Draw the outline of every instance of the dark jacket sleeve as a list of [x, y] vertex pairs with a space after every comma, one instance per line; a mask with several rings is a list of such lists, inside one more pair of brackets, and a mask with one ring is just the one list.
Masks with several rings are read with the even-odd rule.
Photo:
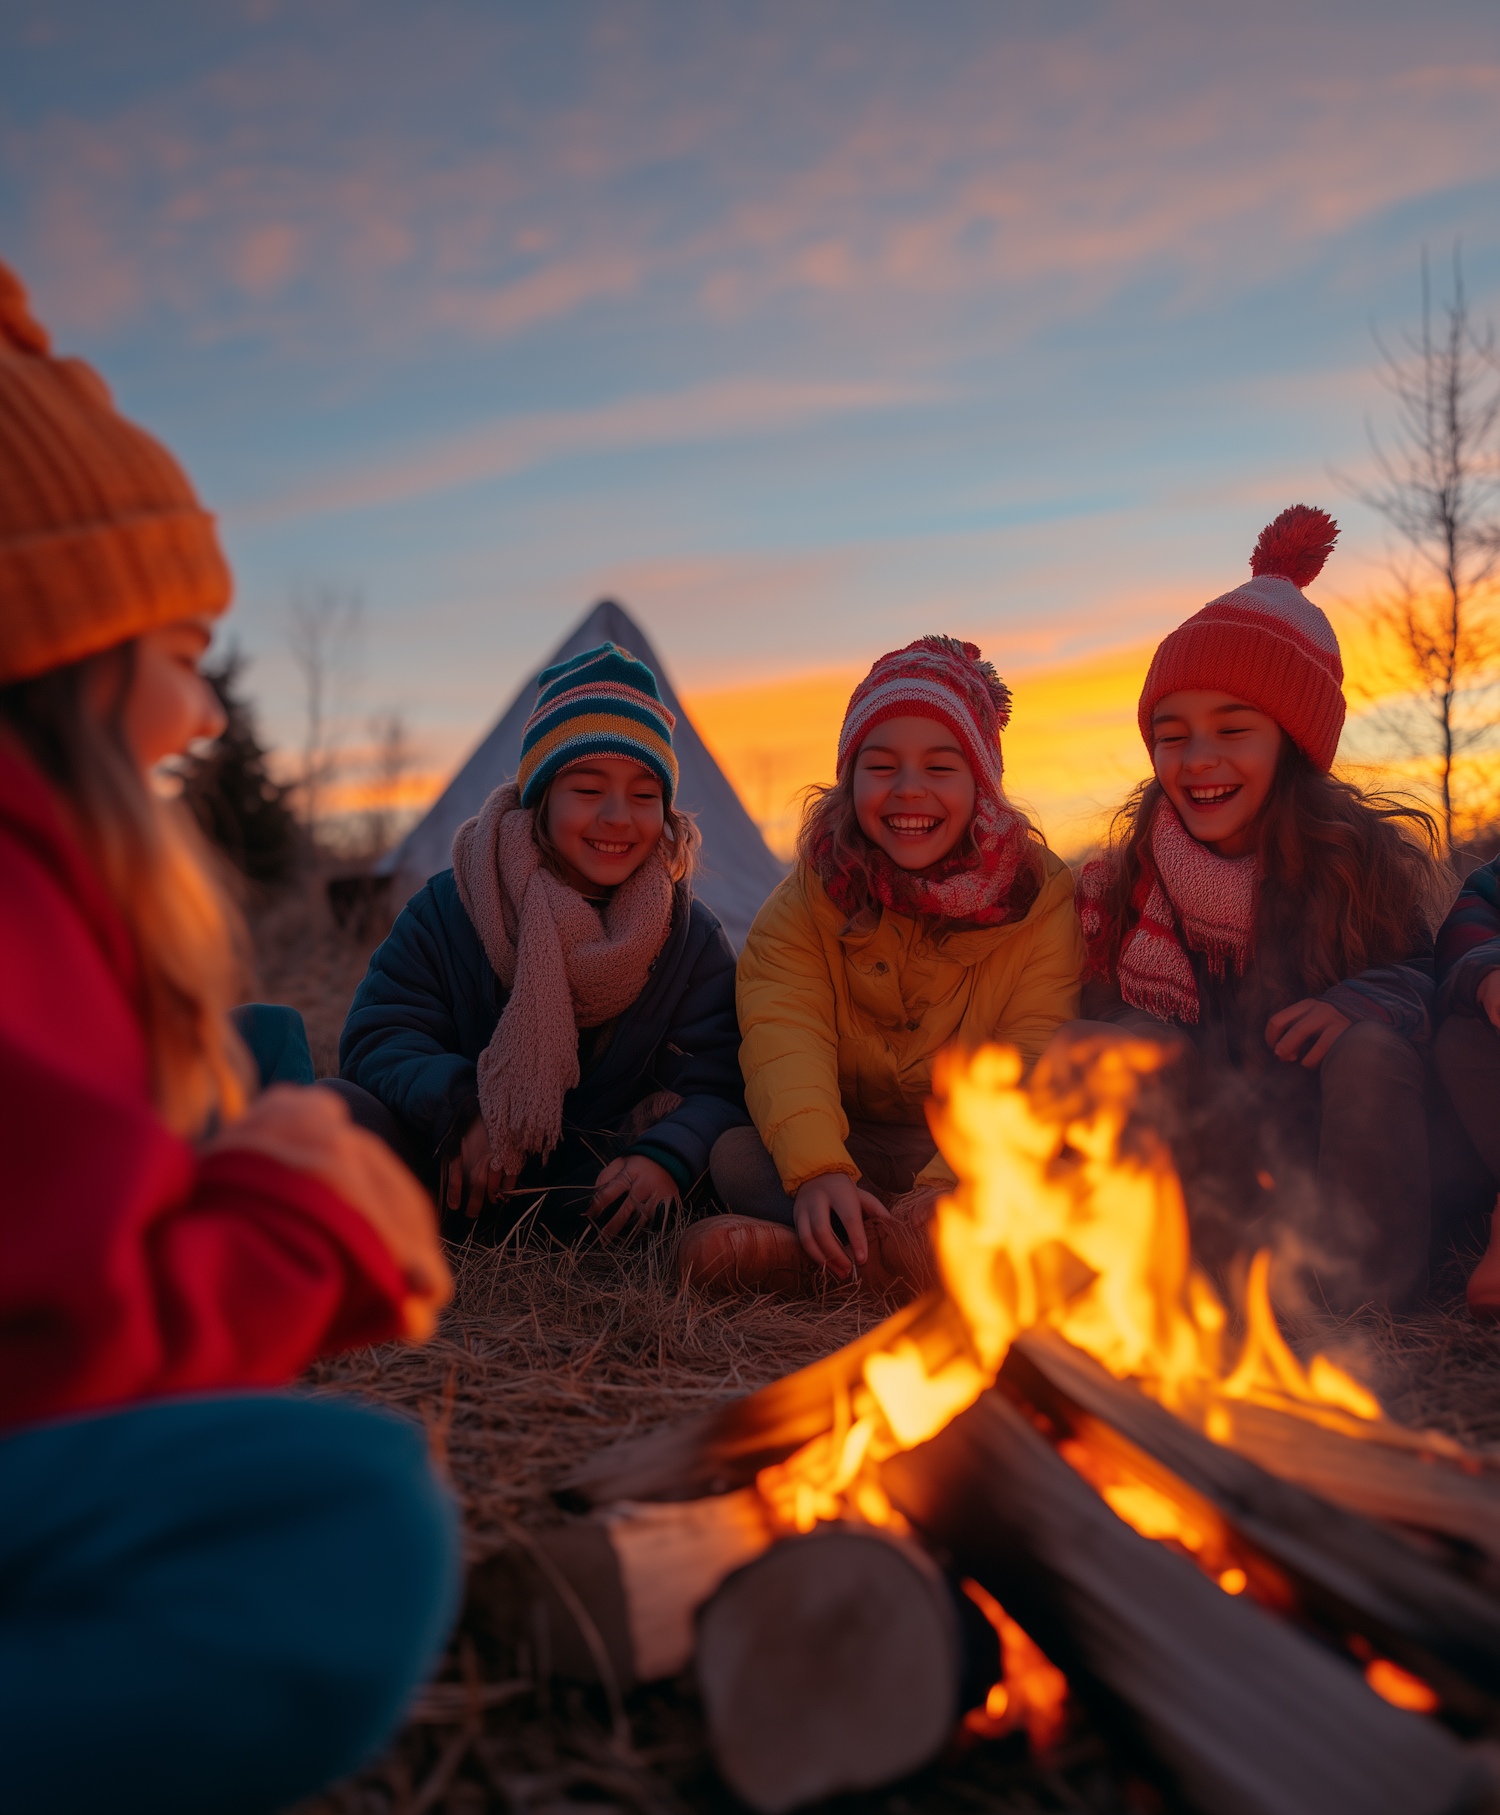
[[366, 1089], [437, 1148], [457, 1123], [469, 1121], [477, 1102], [476, 1056], [467, 1058], [458, 1007], [495, 988], [477, 940], [461, 942], [454, 938], [449, 916], [444, 916], [434, 883], [429, 883], [404, 909], [388, 937], [376, 951], [352, 1003], [339, 1043], [340, 1076]]
[[1125, 1002], [1116, 983], [1104, 976], [1092, 976], [1083, 983], [1079, 1011], [1081, 1018], [1118, 1026], [1124, 1031], [1150, 1037], [1164, 1025], [1158, 1018]]
[[656, 1052], [653, 1068], [655, 1086], [682, 1097], [680, 1106], [648, 1129], [629, 1149], [658, 1160], [684, 1190], [705, 1173], [710, 1149], [717, 1137], [729, 1128], [748, 1124], [739, 1058], [739, 1031], [735, 1006], [735, 954], [717, 920], [696, 902], [693, 915], [708, 924], [707, 933], [688, 970], [686, 984], [674, 1007], [665, 1037]]
[[1436, 961], [1439, 1013], [1472, 1016], [1480, 1014], [1475, 992], [1486, 973], [1500, 967], [1500, 856], [1469, 875], [1437, 938]]
[[1435, 989], [1433, 974], [1433, 944], [1430, 938], [1399, 962], [1367, 970], [1330, 988], [1320, 997], [1350, 1019], [1378, 1021], [1420, 1046], [1425, 1046], [1432, 1037]]

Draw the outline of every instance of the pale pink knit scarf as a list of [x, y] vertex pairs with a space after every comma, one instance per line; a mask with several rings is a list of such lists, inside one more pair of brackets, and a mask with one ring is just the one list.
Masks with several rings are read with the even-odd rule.
[[493, 1036], [478, 1062], [478, 1095], [496, 1167], [515, 1174], [531, 1154], [550, 1155], [561, 1137], [563, 1096], [579, 1083], [578, 1030], [611, 1021], [637, 1000], [670, 929], [674, 889], [658, 847], [599, 910], [545, 866], [532, 835], [532, 812], [519, 807], [519, 788], [511, 783], [492, 792], [478, 816], [460, 826], [451, 849], [458, 892], [500, 982], [510, 993]]
[[1222, 978], [1231, 970], [1242, 976], [1253, 955], [1260, 880], [1257, 856], [1226, 859], [1190, 836], [1171, 802], [1163, 798], [1154, 814], [1149, 843], [1149, 888], [1136, 925], [1123, 942], [1119, 958], [1119, 984], [1123, 1000], [1163, 1019], [1196, 1025], [1202, 1011], [1193, 967], [1176, 930], [1179, 923], [1188, 949], [1206, 956], [1211, 975]]

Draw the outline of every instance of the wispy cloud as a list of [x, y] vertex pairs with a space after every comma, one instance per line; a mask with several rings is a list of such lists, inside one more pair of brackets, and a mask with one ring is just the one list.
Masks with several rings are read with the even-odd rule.
[[497, 479], [576, 455], [593, 455], [687, 443], [720, 441], [783, 431], [828, 418], [935, 401], [935, 388], [893, 383], [822, 383], [743, 378], [718, 381], [667, 394], [631, 397], [591, 409], [513, 416], [403, 449], [398, 456], [309, 479], [270, 499], [227, 510], [226, 515], [245, 524], [391, 505], [454, 488]]
[[[238, 47], [236, 63], [98, 119], [47, 114], [4, 131], [7, 160], [33, 173], [22, 241], [64, 325], [92, 331], [155, 307], [184, 312], [206, 333], [267, 333], [292, 350], [336, 310], [345, 340], [367, 346], [436, 331], [502, 341], [602, 304], [663, 310], [671, 319], [733, 323], [780, 301], [862, 334], [918, 307], [932, 327], [958, 308], [1002, 332], [1086, 309], [1142, 279], [1189, 296], [1236, 294], [1369, 219], [1451, 186], [1500, 178], [1500, 54], [1454, 57], [1456, 19], [1414, 39], [1401, 21], [1365, 21], [1356, 5], [1297, 20], [1299, 59], [1289, 69], [1273, 16], [1260, 29], [1119, 0], [1076, 29], [1039, 30], [994, 12], [957, 20], [915, 67], [908, 32], [876, 13], [856, 44], [839, 28], [774, 32], [710, 9], [685, 31], [651, 8], [632, 14], [630, 30], [580, 39], [540, 86], [504, 31], [448, 30], [388, 13], [357, 62], [294, 57], [278, 39]], [[474, 88], [488, 67], [493, 95]]]
[[[927, 629], [969, 633], [1021, 680], [1096, 651], [1150, 641], [1236, 577], [1257, 527], [1298, 496], [1350, 519], [1327, 586], [1352, 597], [1371, 581], [1353, 546], [1379, 529], [1340, 505], [1328, 468], [1359, 472], [1372, 311], [1395, 330], [1416, 306], [1416, 250], [1464, 235], [1478, 314], [1493, 308], [1500, 168], [1500, 13], [1460, 0], [1404, 8], [1281, 0], [1231, 10], [1152, 0], [1003, 8], [967, 0], [920, 14], [897, 0], [531, 8], [446, 0], [317, 0], [315, 5], [189, 9], [183, 0], [57, 0], [52, 49], [0, 15], [0, 239], [65, 348], [95, 358], [227, 511], [246, 605], [268, 641], [287, 573], [354, 573], [390, 608], [370, 657], [392, 699], [408, 688], [433, 740], [465, 738], [591, 591], [618, 591], [645, 617], [683, 683], [701, 687], [865, 660]], [[256, 685], [289, 703], [292, 682], [268, 655]]]
[[547, 265], [523, 277], [488, 287], [478, 286], [441, 293], [434, 301], [437, 318], [482, 337], [501, 337], [569, 313], [590, 302], [628, 296], [640, 286], [648, 265], [641, 255], [606, 251]]

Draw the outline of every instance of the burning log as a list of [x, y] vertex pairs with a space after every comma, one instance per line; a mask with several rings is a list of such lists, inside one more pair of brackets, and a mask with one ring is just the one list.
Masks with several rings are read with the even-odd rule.
[[866, 1529], [821, 1527], [816, 1533], [780, 1542], [726, 1580], [702, 1610], [699, 1623], [697, 1673], [716, 1761], [729, 1787], [761, 1815], [775, 1815], [834, 1794], [879, 1786], [920, 1768], [939, 1753], [961, 1713], [962, 1643], [952, 1602], [943, 1578], [919, 1546]]
[[724, 1493], [753, 1484], [760, 1470], [831, 1430], [836, 1403], [858, 1384], [866, 1360], [908, 1337], [926, 1353], [958, 1354], [965, 1340], [953, 1308], [940, 1291], [926, 1293], [840, 1351], [720, 1408], [606, 1448], [571, 1472], [556, 1495], [563, 1505], [581, 1508], [623, 1501], [673, 1501]]
[[[1396, 1535], [1267, 1472], [1248, 1457], [1215, 1443], [1051, 1333], [1035, 1332], [1016, 1340], [1000, 1374], [1001, 1387], [1051, 1420], [1059, 1433], [1103, 1464], [1120, 1466], [1154, 1492], [1185, 1508], [1203, 1533], [1219, 1532], [1220, 1569], [1249, 1567], [1257, 1592], [1341, 1644], [1363, 1641], [1434, 1686], [1445, 1708], [1471, 1732], [1492, 1726], [1500, 1693], [1500, 1602]], [[859, 1357], [852, 1348], [720, 1411], [601, 1453], [571, 1477], [571, 1490], [608, 1500], [626, 1484], [635, 1495], [705, 1493], [749, 1483], [790, 1454], [809, 1427], [831, 1428], [830, 1396], [858, 1377]], [[1437, 1498], [1450, 1475], [1460, 1493], [1487, 1494], [1490, 1540], [1500, 1528], [1500, 1504], [1492, 1481], [1394, 1450], [1413, 1471], [1421, 1469], [1427, 1497]], [[883, 1331], [918, 1336], [930, 1355], [944, 1346], [942, 1309], [929, 1301], [870, 1333], [858, 1351], [867, 1355]], [[1328, 1435], [1317, 1425], [1302, 1424], [1310, 1448]]]
[[[1420, 1815], [1465, 1807], [1482, 1782], [1468, 1750], [1430, 1712], [1464, 1732], [1494, 1732], [1500, 1680], [1500, 1608], [1444, 1556], [1366, 1521], [1350, 1505], [1493, 1550], [1500, 1525], [1500, 1475], [1443, 1438], [1391, 1425], [1368, 1392], [1321, 1355], [1304, 1365], [1284, 1343], [1270, 1308], [1265, 1255], [1250, 1270], [1245, 1341], [1227, 1353], [1227, 1312], [1189, 1259], [1185, 1212], [1165, 1141], [1135, 1107], [1140, 1082], [1161, 1060], [1152, 1047], [1111, 1042], [1019, 1089], [1016, 1055], [991, 1050], [949, 1067], [937, 1134], [961, 1187], [939, 1205], [934, 1237], [944, 1285], [836, 1356], [705, 1418], [608, 1451], [571, 1477], [577, 1499], [681, 1500], [756, 1485], [775, 1529], [805, 1531], [851, 1515], [941, 1544], [1074, 1681], [1142, 1740], [1189, 1802], [1216, 1812], [1355, 1810]], [[1356, 1485], [1333, 1482], [1345, 1454]], [[1327, 1501], [1297, 1483], [1328, 1483]]]
[[[1500, 1471], [1431, 1432], [1406, 1433], [1406, 1441], [1372, 1440], [1350, 1428], [1317, 1427], [1279, 1408], [1247, 1402], [1234, 1411], [1232, 1448], [1272, 1473], [1357, 1513], [1448, 1536], [1500, 1565]], [[1499, 1568], [1488, 1573], [1500, 1580]]]
[[[1001, 1371], [999, 1385], [1011, 1398], [1044, 1415], [1059, 1436], [1179, 1506], [1206, 1540], [1217, 1522], [1223, 1526], [1214, 1573], [1242, 1565], [1263, 1585], [1263, 1595], [1339, 1640], [1362, 1639], [1439, 1688], [1445, 1703], [1476, 1730], [1500, 1719], [1500, 1600], [1436, 1563], [1403, 1538], [1264, 1470], [1238, 1451], [1214, 1443], [1050, 1333], [1038, 1330], [1016, 1341]], [[1489, 1486], [1489, 1539], [1500, 1536], [1500, 1507]], [[1427, 1466], [1440, 1484], [1428, 1491], [1436, 1499], [1448, 1470]], [[1325, 1433], [1303, 1424], [1309, 1448]], [[1484, 1486], [1453, 1470], [1461, 1487]]]
[[835, 1356], [702, 1419], [607, 1451], [577, 1472], [566, 1486], [580, 1500], [688, 1498], [748, 1485], [760, 1471], [835, 1430], [841, 1405], [865, 1434], [870, 1462], [933, 1434], [993, 1381], [1014, 1339], [1048, 1328], [1091, 1355], [1117, 1380], [1130, 1380], [1182, 1423], [1353, 1510], [1438, 1532], [1492, 1556], [1500, 1551], [1500, 1471], [1436, 1433], [1411, 1433], [1385, 1419], [1372, 1396], [1320, 1355], [1304, 1367], [1283, 1341], [1270, 1308], [1266, 1255], [1252, 1265], [1247, 1302], [1248, 1335], [1237, 1356], [1225, 1353], [1226, 1312], [1189, 1259], [1185, 1211], [1165, 1141], [1136, 1110], [1140, 1084], [1161, 1058], [1149, 1045], [1111, 1043], [1055, 1065], [1026, 1091], [1015, 1088], [1018, 1061], [995, 1050], [949, 1068], [937, 1134], [963, 1184], [939, 1206], [935, 1235], [945, 1289], [927, 1295]]
[[640, 1682], [676, 1675], [694, 1658], [715, 1757], [727, 1782], [751, 1808], [773, 1815], [831, 1794], [871, 1787], [920, 1768], [942, 1749], [969, 1698], [981, 1700], [1000, 1663], [995, 1636], [972, 1609], [966, 1633], [949, 1586], [921, 1547], [884, 1532], [844, 1525], [776, 1542], [759, 1495], [751, 1490], [690, 1503], [625, 1506], [542, 1533], [525, 1534], [471, 1571], [470, 1608], [479, 1625], [512, 1645], [529, 1644], [541, 1674], [603, 1685], [623, 1731], [622, 1695]]
[[894, 1504], [925, 1535], [944, 1546], [1004, 1605], [1077, 1687], [1123, 1715], [1165, 1767], [1189, 1805], [1224, 1815], [1433, 1815], [1474, 1806], [1487, 1787], [1484, 1774], [1468, 1750], [1438, 1725], [1383, 1703], [1349, 1665], [1243, 1596], [1227, 1595], [1188, 1561], [1128, 1528], [1003, 1395], [992, 1391], [928, 1443], [888, 1460], [880, 1472]]

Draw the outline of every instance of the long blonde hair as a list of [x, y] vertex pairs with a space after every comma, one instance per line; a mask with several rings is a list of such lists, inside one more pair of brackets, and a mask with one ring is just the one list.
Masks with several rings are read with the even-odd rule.
[[[241, 1114], [253, 1073], [249, 1056], [227, 1020], [227, 1010], [242, 998], [249, 971], [247, 930], [212, 853], [183, 806], [157, 797], [131, 754], [123, 732], [123, 714], [134, 671], [134, 643], [124, 645], [0, 690], [0, 715], [50, 782], [79, 841], [131, 936], [140, 968], [136, 1003], [149, 1055], [152, 1099], [167, 1126], [188, 1139], [200, 1133], [214, 1111], [226, 1121]], [[109, 702], [102, 716], [92, 703], [101, 693]]]

